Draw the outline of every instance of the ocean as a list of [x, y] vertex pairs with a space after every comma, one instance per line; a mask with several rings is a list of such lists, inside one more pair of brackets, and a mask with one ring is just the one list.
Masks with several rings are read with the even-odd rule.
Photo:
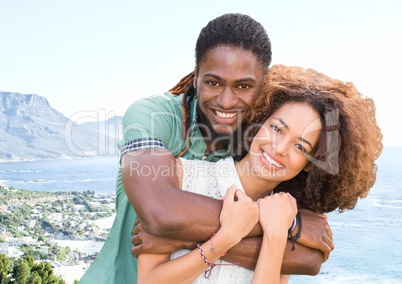
[[4, 162], [0, 163], [0, 184], [11, 186], [24, 189], [39, 191], [81, 191], [93, 190], [97, 193], [114, 193], [115, 189], [115, 183], [119, 166], [117, 156], [99, 157], [58, 160], [30, 161], [22, 162]]
[[[369, 193], [368, 197], [359, 201], [355, 209], [340, 214], [336, 213], [327, 214], [333, 232], [336, 248], [331, 254], [329, 260], [323, 264], [320, 273], [316, 276], [292, 276], [288, 283], [402, 283], [402, 155], [402, 148], [385, 148], [378, 162], [378, 173], [376, 183]], [[118, 157], [97, 157], [96, 158], [44, 161], [14, 162], [6, 162], [0, 163], [0, 184], [12, 186], [25, 189], [43, 191], [80, 191], [93, 190], [97, 193], [114, 193], [116, 176], [118, 169]]]

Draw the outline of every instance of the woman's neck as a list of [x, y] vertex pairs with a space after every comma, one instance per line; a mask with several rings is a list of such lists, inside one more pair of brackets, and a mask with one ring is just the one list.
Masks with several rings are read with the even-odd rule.
[[259, 174], [252, 171], [249, 160], [248, 161], [248, 155], [236, 164], [236, 169], [240, 180], [244, 190], [247, 196], [248, 196], [255, 201], [268, 195], [271, 194], [272, 190], [281, 182], [275, 181], [271, 181], [266, 178], [268, 177], [261, 178]]

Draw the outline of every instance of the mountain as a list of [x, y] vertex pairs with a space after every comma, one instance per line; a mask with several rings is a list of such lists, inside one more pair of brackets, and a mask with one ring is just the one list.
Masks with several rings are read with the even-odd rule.
[[[103, 134], [89, 130], [69, 119], [59, 112], [51, 107], [45, 98], [34, 94], [24, 94], [9, 92], [0, 92], [0, 160], [26, 160], [49, 159], [57, 159], [69, 157], [89, 157], [101, 155], [116, 155], [116, 143], [113, 138], [109, 139], [105, 139]], [[109, 149], [113, 149], [110, 153]]]
[[123, 138], [122, 137], [122, 123], [123, 117], [121, 116], [116, 116], [114, 117], [109, 119], [105, 121], [102, 121], [86, 122], [79, 124], [90, 131], [96, 132], [104, 136], [109, 136], [107, 137], [112, 138], [117, 141], [118, 141]]

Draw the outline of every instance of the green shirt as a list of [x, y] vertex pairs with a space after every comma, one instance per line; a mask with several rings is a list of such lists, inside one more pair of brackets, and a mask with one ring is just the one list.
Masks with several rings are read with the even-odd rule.
[[[125, 113], [123, 120], [123, 138], [119, 145], [121, 156], [128, 152], [157, 147], [166, 148], [176, 156], [186, 148], [186, 142], [183, 137], [182, 108], [182, 101], [183, 95], [175, 96], [169, 93], [148, 97], [134, 102]], [[137, 283], [137, 260], [131, 253], [131, 238], [135, 220], [137, 216], [128, 199], [122, 186], [121, 171], [119, 170], [116, 183], [116, 216], [108, 237], [99, 254], [80, 280], [80, 284], [102, 284], [116, 284]], [[197, 100], [193, 99], [191, 107], [190, 142], [190, 147], [183, 156], [188, 159], [202, 159], [206, 149], [206, 145], [200, 131], [196, 126], [196, 108]], [[215, 161], [229, 155], [227, 150], [222, 150], [210, 154], [207, 158], [208, 161]], [[158, 141], [159, 146], [155, 146], [154, 141]], [[151, 143], [147, 144], [150, 139]]]

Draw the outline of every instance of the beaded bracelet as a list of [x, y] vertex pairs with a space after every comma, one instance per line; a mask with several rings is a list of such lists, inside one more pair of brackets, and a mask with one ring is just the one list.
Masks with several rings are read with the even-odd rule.
[[219, 265], [223, 266], [224, 265], [239, 265], [240, 263], [241, 262], [230, 263], [224, 264], [226, 263], [221, 264], [223, 263], [218, 264], [214, 263], [210, 263], [207, 259], [204, 252], [203, 251], [200, 244], [197, 244], [197, 247], [203, 260], [203, 261], [210, 267], [206, 269], [204, 273], [204, 277], [207, 279], [210, 277], [212, 270], [215, 266]]
[[[288, 237], [292, 242], [292, 250], [293, 252], [296, 248], [295, 247], [295, 243], [301, 236], [302, 225], [302, 221], [301, 214], [298, 212], [295, 218], [294, 222], [298, 223], [299, 225], [298, 230], [295, 236], [292, 236], [293, 230], [289, 229], [288, 236]], [[293, 228], [293, 223], [292, 226]]]
[[293, 232], [297, 225], [297, 217], [295, 216], [294, 220], [293, 220], [291, 228], [289, 228], [288, 232], [288, 236], [292, 235]]

